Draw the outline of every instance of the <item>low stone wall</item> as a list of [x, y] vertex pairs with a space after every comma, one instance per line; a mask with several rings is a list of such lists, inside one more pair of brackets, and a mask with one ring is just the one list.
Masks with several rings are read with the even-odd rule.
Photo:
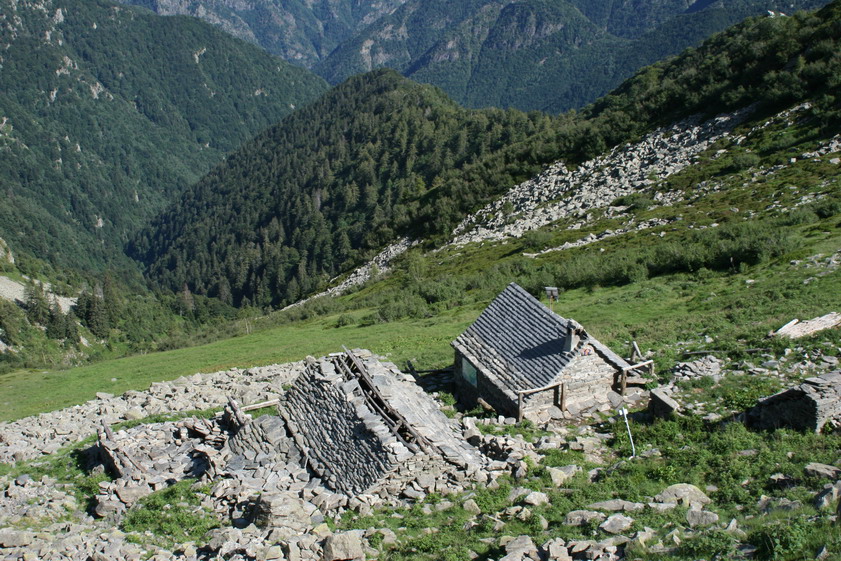
[[223, 407], [231, 396], [244, 405], [279, 398], [283, 391], [282, 386], [294, 380], [300, 370], [300, 362], [245, 369], [233, 369], [207, 374], [195, 374], [170, 381], [153, 383], [146, 392], [128, 391], [119, 397], [100, 391], [95, 399], [79, 405], [10, 422], [0, 423], [0, 463], [11, 463], [35, 458], [43, 454], [51, 454], [66, 446], [96, 434], [99, 427], [129, 420], [139, 419], [152, 415]]
[[747, 415], [747, 423], [751, 426], [762, 429], [773, 429], [784, 427], [819, 432], [828, 425], [835, 427], [841, 426], [841, 370], [806, 379], [801, 385], [763, 399]]

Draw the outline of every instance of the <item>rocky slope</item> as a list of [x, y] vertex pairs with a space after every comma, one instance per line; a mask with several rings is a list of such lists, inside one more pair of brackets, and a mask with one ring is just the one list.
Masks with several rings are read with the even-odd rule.
[[[40, 559], [137, 559], [151, 555], [160, 560], [261, 559], [337, 560], [370, 558], [413, 541], [409, 529], [443, 513], [462, 512], [469, 532], [493, 532], [487, 540], [505, 561], [594, 559], [617, 561], [629, 554], [676, 555], [681, 542], [721, 532], [733, 539], [733, 551], [746, 556], [758, 551], [744, 529], [751, 518], [721, 518], [728, 508], [716, 485], [701, 487], [688, 483], [656, 483], [650, 496], [640, 496], [631, 489], [611, 487], [607, 497], [597, 489], [629, 465], [659, 466], [663, 451], [643, 442], [636, 458], [620, 459], [612, 444], [624, 428], [615, 416], [606, 424], [597, 412], [579, 427], [551, 418], [541, 423], [539, 438], [523, 436], [529, 429], [516, 426], [514, 419], [458, 416], [455, 423], [436, 411], [424, 414], [427, 425], [436, 414], [445, 426], [459, 427], [448, 442], [478, 457], [469, 465], [442, 471], [410, 470], [401, 487], [350, 497], [332, 491], [301, 462], [286, 409], [281, 409], [284, 418], [266, 415], [253, 419], [240, 409], [234, 396], [244, 403], [282, 398], [312, 361], [191, 376], [154, 385], [146, 392], [129, 392], [119, 398], [104, 393], [85, 405], [0, 425], [0, 460], [24, 465], [11, 477], [0, 477], [0, 558], [13, 560], [27, 552], [36, 552]], [[678, 389], [688, 382], [709, 377], [719, 381], [749, 369], [754, 376], [790, 377], [803, 367], [812, 375], [832, 367], [832, 359], [803, 362], [799, 346], [758, 367], [748, 363], [732, 364], [709, 357], [675, 367], [669, 387], [674, 398], [688, 405], [679, 415], [700, 415], [704, 408]], [[150, 507], [142, 499], [152, 493], [178, 489], [187, 494], [169, 510], [189, 509], [194, 524], [208, 524], [209, 532], [196, 542], [161, 542], [113, 527]], [[822, 521], [837, 505], [841, 489], [841, 468], [813, 460], [801, 453], [796, 465], [803, 471], [764, 475], [783, 487], [795, 477], [804, 478], [797, 496], [813, 501]], [[50, 463], [52, 455], [98, 431], [97, 444], [76, 453], [88, 474], [111, 473], [96, 486], [91, 508], [86, 510], [73, 480], [31, 475]], [[801, 508], [803, 504], [775, 494], [744, 498], [748, 510], [764, 517]], [[215, 417], [142, 422], [147, 415], [219, 406], [227, 401], [226, 410]], [[399, 407], [408, 415], [430, 397], [392, 382], [387, 399], [415, 396]], [[377, 523], [367, 529], [348, 529], [342, 521], [356, 516]], [[394, 513], [404, 526], [394, 529], [374, 517], [379, 512]], [[132, 419], [141, 424], [111, 431], [109, 424]], [[530, 524], [530, 534], [505, 534], [525, 522]], [[643, 412], [634, 417], [635, 432], [649, 422]], [[562, 538], [557, 535], [577, 535], [579, 528], [591, 528], [587, 538]], [[487, 493], [503, 490], [502, 501], [489, 501]], [[447, 384], [447, 379], [425, 379], [425, 386]], [[766, 451], [740, 450], [741, 456], [758, 456]], [[549, 499], [568, 505], [555, 513]], [[185, 478], [197, 478], [201, 482], [184, 486]], [[324, 522], [330, 518], [340, 527], [332, 529]], [[388, 506], [412, 510], [380, 510]]]

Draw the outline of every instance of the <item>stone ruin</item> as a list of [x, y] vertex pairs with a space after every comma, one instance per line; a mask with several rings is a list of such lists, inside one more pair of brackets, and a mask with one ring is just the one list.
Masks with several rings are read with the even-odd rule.
[[436, 402], [393, 364], [381, 361], [368, 351], [347, 351], [319, 359], [309, 358], [300, 364], [297, 378], [277, 402], [278, 416], [266, 415], [252, 420], [232, 398], [222, 414], [212, 419], [190, 419], [139, 426], [114, 432], [105, 425], [99, 430], [96, 450], [103, 467], [118, 477], [114, 481], [102, 483], [96, 500], [95, 515], [118, 521], [124, 512], [143, 497], [185, 478], [198, 478], [213, 484], [209, 508], [243, 526], [253, 522], [264, 527], [283, 527], [297, 533], [349, 508], [362, 511], [408, 499], [420, 499], [430, 492], [445, 494], [462, 490], [466, 481], [488, 481], [490, 464], [494, 463], [466, 441], [458, 428], [439, 409]]
[[828, 428], [836, 429], [841, 427], [841, 369], [808, 379], [801, 384], [760, 400], [758, 404], [747, 413], [746, 420], [751, 427], [771, 430], [784, 427], [819, 432]]

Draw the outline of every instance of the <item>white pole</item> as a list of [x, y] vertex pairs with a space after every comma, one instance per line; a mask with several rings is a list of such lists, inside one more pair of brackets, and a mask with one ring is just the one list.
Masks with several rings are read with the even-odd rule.
[[627, 415], [627, 411], [625, 407], [621, 407], [620, 411], [624, 418], [627, 430], [632, 448], [632, 456], [628, 459], [632, 459], [636, 456], [635, 447], [628, 420]]

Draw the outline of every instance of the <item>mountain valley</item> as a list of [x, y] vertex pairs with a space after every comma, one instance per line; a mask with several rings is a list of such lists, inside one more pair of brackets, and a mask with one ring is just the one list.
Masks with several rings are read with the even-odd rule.
[[[11, 299], [0, 299], [0, 559], [319, 560], [748, 560], [841, 559], [841, 411], [830, 396], [818, 405], [831, 412], [819, 431], [751, 425], [781, 399], [790, 418], [803, 414], [778, 391], [841, 395], [841, 330], [836, 326], [793, 340], [781, 327], [837, 312], [841, 296], [841, 0], [813, 12], [752, 17], [696, 46], [644, 68], [592, 104], [559, 115], [500, 108], [470, 109], [438, 89], [384, 68], [354, 76], [335, 86], [191, 19], [158, 17], [131, 7], [96, 2], [74, 14], [61, 3], [6, 6], [1, 73], [5, 85], [31, 67], [44, 72], [0, 93], [5, 198], [0, 210], [0, 288], [15, 285]], [[647, 376], [613, 388], [615, 403], [550, 408], [519, 418], [461, 404], [452, 344], [512, 281], [564, 318], [572, 318], [618, 356], [653, 367]], [[590, 34], [610, 35], [615, 45], [636, 41], [678, 11], [711, 16], [723, 3], [657, 2], [634, 12], [635, 3], [542, 2], [476, 2], [451, 9], [448, 16], [493, 19], [509, 8], [537, 32], [535, 15], [574, 8]], [[365, 20], [369, 29], [440, 5], [410, 1], [374, 3], [301, 3], [293, 6], [307, 22], [320, 10], [349, 28]], [[156, 89], [125, 70], [137, 62], [155, 76]], [[131, 42], [131, 57], [100, 47]], [[241, 5], [207, 4], [217, 15], [237, 7]]]

